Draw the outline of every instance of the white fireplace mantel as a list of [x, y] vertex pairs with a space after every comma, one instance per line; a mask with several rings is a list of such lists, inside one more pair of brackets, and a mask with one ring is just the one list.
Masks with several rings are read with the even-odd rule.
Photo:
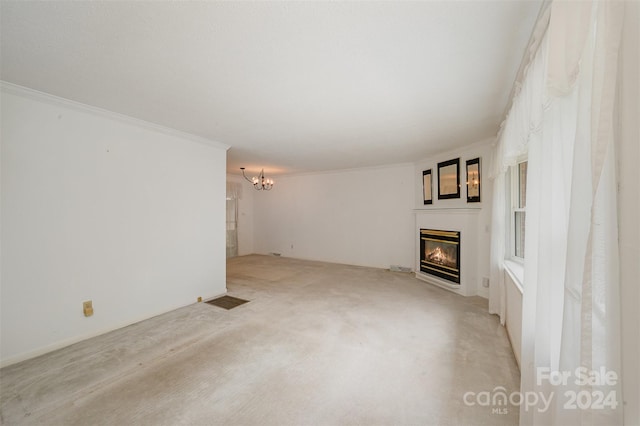
[[[464, 296], [472, 296], [477, 294], [478, 281], [482, 279], [478, 275], [478, 258], [477, 254], [478, 244], [478, 218], [479, 208], [428, 208], [423, 209], [414, 209], [415, 217], [415, 274], [416, 278]], [[420, 232], [421, 228], [443, 230], [460, 232], [460, 285], [420, 271]]]

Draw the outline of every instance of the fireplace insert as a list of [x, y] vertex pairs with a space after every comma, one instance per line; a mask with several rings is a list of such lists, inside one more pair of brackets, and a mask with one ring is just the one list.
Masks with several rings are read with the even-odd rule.
[[420, 271], [460, 284], [460, 232], [456, 231], [437, 230], [427, 229], [420, 229]]

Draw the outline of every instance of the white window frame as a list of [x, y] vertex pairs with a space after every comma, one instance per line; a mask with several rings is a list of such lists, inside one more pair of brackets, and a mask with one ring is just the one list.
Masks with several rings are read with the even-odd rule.
[[526, 212], [526, 207], [518, 207], [519, 193], [519, 166], [521, 163], [528, 162], [527, 157], [519, 157], [515, 165], [510, 167], [509, 172], [509, 188], [508, 192], [509, 204], [509, 209], [508, 213], [509, 217], [509, 231], [507, 232], [508, 244], [507, 246], [509, 250], [507, 258], [512, 261], [522, 264], [524, 263], [524, 257], [516, 256], [516, 243], [515, 239], [516, 235], [516, 229], [515, 212]]

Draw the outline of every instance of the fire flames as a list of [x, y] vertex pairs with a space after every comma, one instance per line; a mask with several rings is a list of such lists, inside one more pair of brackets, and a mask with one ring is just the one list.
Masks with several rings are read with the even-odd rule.
[[432, 251], [429, 255], [429, 260], [430, 260], [437, 263], [443, 263], [446, 258], [447, 258], [445, 254], [441, 249], [442, 248], [438, 247], [436, 249]]
[[455, 266], [455, 259], [451, 258], [441, 247], [437, 247], [426, 254], [426, 260], [433, 263], [442, 265], [447, 266]]

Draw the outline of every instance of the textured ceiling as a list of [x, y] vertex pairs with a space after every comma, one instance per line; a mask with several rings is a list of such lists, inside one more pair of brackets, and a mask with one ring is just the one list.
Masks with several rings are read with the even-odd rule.
[[476, 142], [497, 134], [520, 61], [541, 4], [541, 1], [395, 2], [1, 2], [1, 76], [3, 80], [208, 138], [231, 146], [228, 156], [228, 171], [235, 172], [243, 165], [250, 172], [263, 167], [272, 174], [349, 168], [415, 161], [427, 154]]

